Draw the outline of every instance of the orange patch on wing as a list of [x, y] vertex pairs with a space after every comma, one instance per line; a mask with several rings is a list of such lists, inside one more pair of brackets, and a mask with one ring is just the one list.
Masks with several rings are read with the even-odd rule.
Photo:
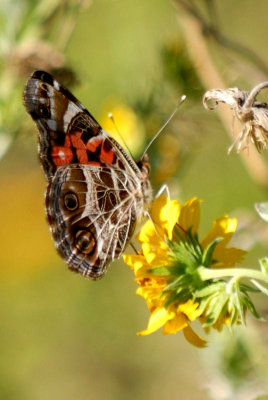
[[103, 139], [99, 138], [92, 138], [94, 139], [90, 139], [87, 144], [86, 147], [88, 150], [94, 153], [102, 142], [103, 142]]
[[83, 149], [80, 149], [76, 150], [76, 152], [77, 158], [79, 162], [79, 163], [86, 164], [88, 164], [89, 163], [87, 150]]
[[71, 140], [69, 135], [68, 135], [66, 136], [65, 137], [64, 146], [67, 147], [71, 147]]
[[71, 148], [69, 147], [59, 146], [55, 146], [52, 148], [51, 155], [54, 165], [59, 166], [71, 163], [73, 159], [73, 153]]
[[70, 137], [72, 146], [76, 148], [77, 149], [86, 149], [86, 147], [84, 143], [81, 139], [74, 135], [71, 135]]
[[112, 164], [114, 160], [114, 152], [111, 148], [107, 150], [104, 149], [104, 147], [102, 147], [101, 150], [100, 158], [101, 162], [106, 162], [104, 163]]
[[88, 165], [95, 166], [99, 166], [102, 164], [100, 162], [96, 161], [90, 161], [90, 159], [87, 163]]

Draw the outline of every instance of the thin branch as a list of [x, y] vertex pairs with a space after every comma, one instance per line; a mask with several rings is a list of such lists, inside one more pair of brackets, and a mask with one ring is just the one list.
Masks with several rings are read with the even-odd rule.
[[[266, 75], [268, 74], [268, 66], [256, 52], [244, 45], [227, 37], [220, 32], [218, 28], [219, 25], [215, 23], [216, 17], [215, 8], [213, 2], [210, 2], [210, 6], [214, 8], [209, 11], [211, 21], [207, 21], [205, 17], [201, 13], [198, 9], [196, 5], [190, 0], [175, 0], [176, 3], [181, 6], [184, 10], [190, 14], [200, 23], [203, 34], [215, 40], [219, 44], [223, 47], [239, 54], [256, 66], [261, 71]], [[208, 8], [209, 6], [208, 0], [206, 0]]]
[[[203, 84], [206, 89], [214, 88], [223, 88], [227, 86], [220, 74], [215, 65], [207, 48], [207, 44], [200, 30], [200, 24], [192, 14], [185, 13], [180, 20], [180, 21], [185, 37], [189, 54], [195, 66], [200, 79]], [[254, 180], [256, 182], [267, 188], [268, 184], [268, 170], [266, 164], [261, 156], [253, 146], [250, 149], [250, 156], [245, 152], [239, 153], [249, 173]], [[232, 127], [233, 123], [233, 119], [231, 114], [228, 109], [221, 107], [219, 110], [219, 116], [229, 135], [233, 141], [233, 131]]]

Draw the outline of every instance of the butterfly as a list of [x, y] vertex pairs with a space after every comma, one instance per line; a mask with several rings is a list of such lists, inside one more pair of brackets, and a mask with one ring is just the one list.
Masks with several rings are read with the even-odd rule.
[[152, 191], [149, 176], [150, 166], [146, 152], [137, 162], [110, 136], [101, 127], [95, 119], [80, 102], [49, 73], [42, 71], [35, 71], [27, 81], [24, 92], [24, 105], [39, 129], [39, 158], [48, 182], [45, 203], [47, 218], [56, 248], [70, 269], [90, 279], [97, 280], [104, 276], [110, 263], [120, 256], [130, 241], [137, 224], [148, 211], [152, 200]]

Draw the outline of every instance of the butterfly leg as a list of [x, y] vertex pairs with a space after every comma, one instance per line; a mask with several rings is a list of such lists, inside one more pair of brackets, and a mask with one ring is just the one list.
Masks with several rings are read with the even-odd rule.
[[[149, 211], [147, 211], [146, 210], [145, 215], [151, 222], [154, 228], [156, 235], [160, 237], [158, 238], [161, 238], [161, 235], [160, 235], [158, 230], [158, 226], [153, 220], [151, 215]], [[161, 230], [161, 226], [159, 226], [159, 227]]]
[[135, 246], [134, 245], [132, 241], [130, 241], [129, 245], [130, 245], [135, 253], [136, 254], [138, 255], [139, 253]]

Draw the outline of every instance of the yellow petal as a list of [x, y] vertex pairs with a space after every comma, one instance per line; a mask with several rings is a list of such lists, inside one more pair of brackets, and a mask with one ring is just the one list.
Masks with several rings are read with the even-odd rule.
[[171, 334], [175, 334], [180, 330], [185, 328], [188, 324], [187, 319], [183, 313], [178, 313], [174, 318], [167, 321], [164, 326], [163, 333], [164, 335]]
[[201, 201], [196, 198], [192, 198], [187, 201], [182, 207], [179, 219], [179, 224], [186, 232], [190, 227], [193, 234], [197, 232], [199, 226], [200, 216], [200, 205]]
[[178, 220], [180, 213], [180, 205], [178, 201], [174, 200], [170, 200], [165, 196], [159, 196], [154, 202], [152, 207], [151, 214], [153, 220], [157, 227], [164, 229], [165, 233], [170, 240], [172, 239], [172, 234], [174, 227]]
[[151, 215], [153, 220], [157, 223], [161, 223], [161, 219], [159, 217], [160, 210], [166, 206], [168, 204], [169, 200], [167, 196], [161, 195], [160, 195], [153, 201], [151, 209]]
[[237, 219], [235, 218], [228, 218], [228, 216], [224, 217], [226, 218], [219, 219], [219, 220], [221, 224], [222, 228], [226, 234], [229, 233], [234, 233], [237, 227]]
[[199, 348], [203, 348], [206, 347], [207, 341], [194, 332], [192, 328], [188, 325], [187, 327], [183, 329], [183, 332], [184, 336], [189, 343]]
[[124, 254], [123, 257], [123, 261], [135, 271], [142, 267], [144, 264], [144, 260], [145, 262], [144, 256], [140, 255], [135, 255], [137, 254], [131, 255]]
[[208, 235], [204, 239], [201, 244], [202, 248], [206, 248], [211, 242], [217, 238], [223, 238], [217, 245], [214, 250], [213, 257], [217, 262], [211, 266], [214, 268], [231, 267], [237, 263], [241, 262], [247, 252], [241, 249], [233, 248], [226, 248], [227, 245], [236, 229], [237, 225], [237, 218], [230, 218], [226, 215], [219, 218], [214, 221], [212, 228]]
[[160, 308], [156, 308], [152, 313], [149, 320], [148, 325], [146, 330], [139, 332], [138, 331], [138, 336], [141, 336], [148, 335], [154, 332], [163, 326], [168, 320], [174, 316], [174, 313], [170, 313], [163, 307]]
[[222, 331], [224, 325], [230, 326], [231, 324], [231, 319], [229, 315], [222, 315], [224, 316], [220, 316], [217, 320], [212, 326], [212, 327], [220, 332], [221, 331]]
[[150, 278], [152, 274], [148, 271], [153, 267], [150, 265], [145, 261], [143, 265], [142, 266], [138, 268], [134, 268], [134, 272], [136, 279], [137, 277], [136, 281], [143, 278]]
[[247, 253], [247, 252], [241, 249], [235, 248], [227, 248], [220, 246], [220, 242], [219, 244], [215, 249], [213, 256], [217, 262], [210, 267], [215, 268], [222, 268], [222, 267], [226, 268], [231, 267], [238, 263], [242, 262], [244, 257]]
[[166, 265], [170, 262], [168, 257], [168, 253], [167, 252], [168, 248], [164, 242], [159, 242], [159, 247], [151, 246], [151, 244], [145, 243], [142, 244], [142, 250], [145, 258], [148, 264], [152, 265], [150, 266], [155, 266]]
[[137, 290], [142, 290], [143, 292], [150, 291], [153, 293], [153, 291], [160, 291], [159, 295], [157, 296], [159, 297], [162, 291], [167, 285], [167, 281], [165, 278], [156, 276], [154, 277], [141, 277], [136, 279], [136, 281], [140, 286], [141, 287]]
[[165, 236], [163, 235], [159, 237], [159, 233], [155, 231], [157, 230], [156, 229], [151, 220], [147, 220], [142, 227], [135, 238], [141, 243], [148, 242], [157, 244], [159, 242], [160, 238], [162, 238]]
[[202, 312], [198, 309], [199, 303], [195, 302], [194, 304], [190, 298], [187, 302], [178, 306], [178, 311], [179, 311], [185, 314], [190, 321], [194, 321], [196, 319], [200, 316]]
[[155, 305], [158, 306], [163, 303], [160, 299], [161, 294], [163, 289], [164, 288], [160, 286], [159, 288], [155, 287], [154, 288], [146, 287], [140, 287], [136, 290], [136, 294], [141, 296], [142, 297], [146, 300], [150, 301], [154, 301]]
[[214, 220], [212, 228], [208, 235], [205, 237], [201, 244], [201, 245], [203, 249], [207, 247], [207, 245], [217, 238], [221, 237], [223, 239], [219, 244], [217, 247], [220, 245], [223, 246], [227, 244], [230, 240], [237, 227], [237, 219], [235, 218], [229, 218], [226, 214], [225, 216], [218, 218]]

